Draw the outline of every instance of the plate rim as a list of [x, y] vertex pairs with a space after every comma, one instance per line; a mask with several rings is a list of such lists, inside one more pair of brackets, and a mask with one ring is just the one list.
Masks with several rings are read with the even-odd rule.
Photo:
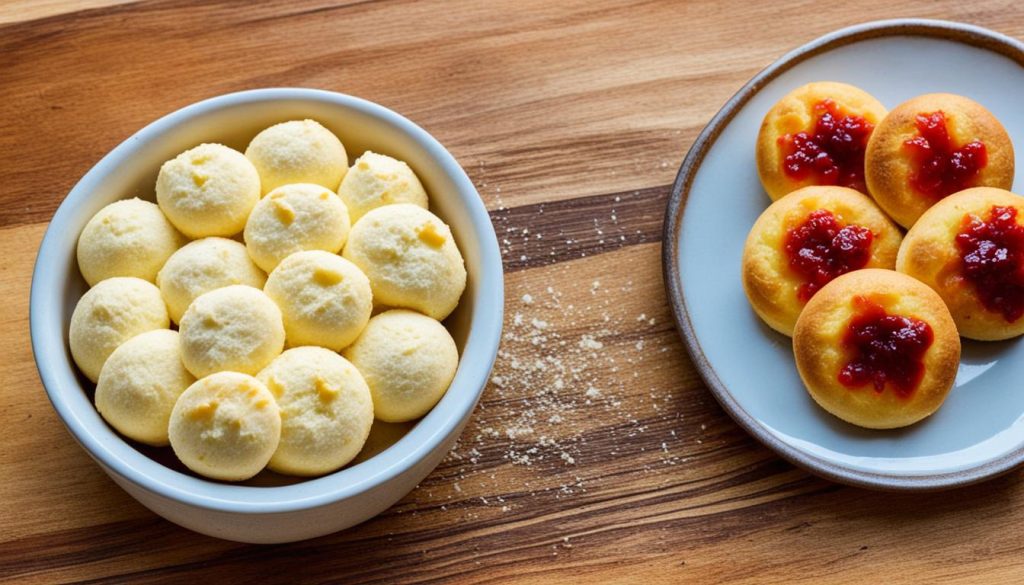
[[677, 330], [698, 373], [721, 406], [740, 427], [779, 456], [803, 470], [832, 481], [858, 487], [889, 491], [936, 491], [969, 485], [993, 478], [1009, 471], [1024, 462], [1024, 444], [998, 458], [956, 471], [925, 474], [882, 473], [862, 470], [822, 458], [802, 450], [778, 438], [744, 409], [721, 380], [705, 355], [693, 328], [682, 292], [682, 280], [677, 251], [683, 218], [693, 181], [707, 153], [742, 108], [767, 84], [799, 64], [817, 55], [854, 43], [877, 38], [896, 36], [937, 38], [991, 51], [1008, 58], [1024, 68], [1024, 42], [980, 26], [953, 21], [910, 18], [871, 21], [830, 32], [786, 53], [759, 72], [726, 102], [702, 130], [688, 151], [673, 183], [666, 210], [662, 235], [662, 260], [663, 278]]

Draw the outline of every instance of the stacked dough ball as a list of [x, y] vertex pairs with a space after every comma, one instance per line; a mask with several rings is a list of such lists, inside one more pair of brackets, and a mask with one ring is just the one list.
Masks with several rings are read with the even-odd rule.
[[441, 323], [457, 306], [466, 284], [465, 264], [448, 226], [428, 210], [428, 195], [407, 163], [368, 151], [349, 168], [346, 150], [338, 137], [313, 120], [280, 123], [257, 134], [244, 153], [219, 144], [201, 144], [163, 164], [156, 183], [156, 204], [133, 198], [105, 206], [86, 224], [78, 243], [79, 268], [91, 288], [80, 300], [72, 316], [69, 335], [72, 357], [84, 375], [96, 384], [95, 405], [105, 420], [125, 437], [154, 446], [169, 446], [188, 468], [207, 477], [228, 481], [246, 480], [267, 467], [279, 473], [304, 476], [327, 474], [353, 461], [364, 445], [374, 419], [401, 423], [422, 417], [442, 398], [454, 376], [459, 357], [453, 338]]
[[952, 387], [959, 364], [960, 336], [978, 340], [1005, 339], [1024, 334], [1024, 199], [1010, 192], [1014, 175], [1014, 151], [1007, 132], [991, 112], [967, 97], [933, 93], [910, 99], [890, 111], [861, 89], [841, 83], [819, 82], [802, 86], [781, 99], [765, 116], [757, 141], [757, 165], [763, 188], [774, 201], [753, 225], [744, 249], [743, 284], [755, 312], [772, 328], [792, 337], [797, 367], [810, 394], [823, 408], [849, 422], [869, 428], [895, 428], [915, 423], [937, 410]]

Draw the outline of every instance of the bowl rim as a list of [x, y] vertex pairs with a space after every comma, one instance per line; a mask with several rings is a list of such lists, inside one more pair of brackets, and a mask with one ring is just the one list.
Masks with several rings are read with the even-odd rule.
[[[426, 458], [468, 419], [483, 392], [498, 351], [502, 329], [504, 305], [503, 268], [496, 234], [482, 199], [459, 163], [434, 137], [409, 119], [383, 106], [358, 97], [322, 89], [280, 87], [247, 90], [215, 96], [183, 107], [151, 122], [124, 140], [89, 169], [69, 192], [51, 218], [38, 249], [32, 277], [29, 310], [30, 332], [34, 360], [47, 396], [62, 422], [85, 450], [107, 470], [159, 496], [201, 508], [223, 512], [269, 514], [314, 508], [341, 501], [380, 486], [405, 472]], [[58, 233], [95, 190], [101, 179], [171, 129], [194, 118], [214, 112], [255, 103], [278, 101], [306, 101], [350, 109], [392, 126], [422, 148], [456, 186], [454, 195], [467, 213], [481, 261], [473, 296], [472, 321], [451, 389], [461, 400], [440, 403], [392, 446], [355, 466], [286, 486], [262, 487], [225, 484], [199, 478], [171, 469], [141, 453], [107, 426], [92, 429], [69, 402], [68, 393], [84, 391], [74, 372], [45, 357], [56, 348], [66, 351], [60, 311], [52, 310], [63, 289], [60, 270], [52, 270], [53, 258], [62, 256]]]
[[747, 412], [721, 379], [704, 353], [689, 316], [690, 310], [683, 293], [683, 277], [677, 253], [684, 215], [693, 181], [707, 153], [740, 110], [767, 84], [795, 66], [819, 54], [854, 43], [878, 38], [902, 36], [932, 38], [959, 43], [996, 53], [1024, 66], [1024, 43], [1006, 35], [979, 26], [953, 21], [913, 18], [900, 18], [866, 22], [832, 31], [785, 53], [744, 84], [711, 119], [700, 133], [689, 150], [673, 183], [664, 218], [662, 237], [662, 257], [663, 279], [678, 332], [697, 371], [718, 403], [742, 429], [785, 460], [810, 473], [838, 483], [876, 490], [915, 492], [937, 491], [974, 484], [1008, 472], [1024, 462], [1024, 446], [1002, 456], [961, 470], [917, 475], [864, 471], [805, 452], [775, 436], [759, 421]]

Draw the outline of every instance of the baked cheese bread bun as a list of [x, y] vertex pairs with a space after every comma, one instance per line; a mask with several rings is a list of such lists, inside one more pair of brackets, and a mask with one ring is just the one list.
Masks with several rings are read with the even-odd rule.
[[806, 306], [794, 328], [793, 347], [799, 373], [811, 397], [824, 409], [847, 422], [867, 428], [886, 429], [907, 426], [927, 417], [940, 407], [954, 383], [958, 368], [961, 347], [955, 324], [942, 299], [929, 287], [906, 275], [891, 270], [867, 269], [840, 276], [822, 288]]
[[942, 200], [925, 212], [906, 236], [897, 258], [897, 269], [923, 282], [934, 289], [946, 303], [962, 336], [978, 340], [1001, 340], [1024, 334], [1024, 198], [1004, 190], [993, 188], [974, 188], [957, 193]]
[[770, 198], [776, 200], [797, 189], [812, 185], [835, 185], [848, 187], [867, 193], [864, 178], [864, 153], [872, 131], [886, 115], [886, 109], [876, 98], [856, 87], [838, 82], [813, 82], [795, 89], [776, 103], [763, 119], [756, 145], [756, 158], [760, 180]]
[[812, 186], [790, 193], [771, 205], [756, 221], [747, 239], [743, 259], [743, 285], [748, 298], [756, 313], [772, 328], [786, 335], [791, 335], [798, 316], [806, 303], [820, 288], [839, 275], [862, 268], [893, 268], [901, 240], [900, 229], [866, 196], [849, 188]]
[[967, 98], [951, 94], [929, 94], [914, 98], [896, 107], [876, 128], [868, 144], [865, 163], [867, 188], [877, 202], [895, 221], [908, 228], [930, 207], [946, 196], [971, 187], [984, 186], [1011, 189], [1014, 175], [1014, 152], [1009, 136], [998, 120], [983, 106]]

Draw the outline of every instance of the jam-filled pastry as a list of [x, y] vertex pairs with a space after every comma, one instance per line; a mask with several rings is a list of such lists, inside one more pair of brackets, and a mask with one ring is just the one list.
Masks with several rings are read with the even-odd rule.
[[1012, 143], [1006, 131], [992, 113], [972, 99], [952, 94], [927, 94], [912, 99], [896, 107], [876, 128], [869, 141], [866, 156], [866, 181], [870, 193], [884, 210], [904, 227], [910, 228], [926, 210], [945, 197], [968, 188], [984, 186], [1011, 189], [1014, 175], [1014, 156]]
[[791, 335], [798, 316], [806, 303], [820, 288], [839, 275], [863, 268], [893, 268], [901, 241], [900, 229], [866, 196], [849, 188], [812, 186], [790, 193], [769, 206], [756, 221], [746, 241], [743, 258], [743, 285], [748, 298], [756, 313], [772, 328], [786, 335]]
[[945, 198], [926, 211], [906, 235], [897, 258], [897, 269], [929, 285], [942, 297], [950, 311], [962, 336], [977, 340], [1001, 340], [1024, 334], [1024, 198], [1004, 190], [993, 188], [972, 188]]
[[864, 157], [870, 134], [886, 115], [886, 108], [870, 94], [854, 86], [836, 82], [813, 82], [795, 89], [774, 105], [762, 122], [756, 145], [756, 158], [761, 183], [771, 199], [776, 200], [793, 190], [812, 185], [831, 185], [847, 187], [867, 194], [864, 177]]
[[926, 418], [939, 408], [953, 386], [958, 368], [961, 348], [956, 326], [942, 299], [929, 287], [906, 275], [889, 270], [867, 269], [840, 276], [822, 288], [806, 306], [795, 327], [793, 345], [798, 371], [811, 397], [824, 409], [847, 422], [867, 428], [887, 429], [907, 426]]

